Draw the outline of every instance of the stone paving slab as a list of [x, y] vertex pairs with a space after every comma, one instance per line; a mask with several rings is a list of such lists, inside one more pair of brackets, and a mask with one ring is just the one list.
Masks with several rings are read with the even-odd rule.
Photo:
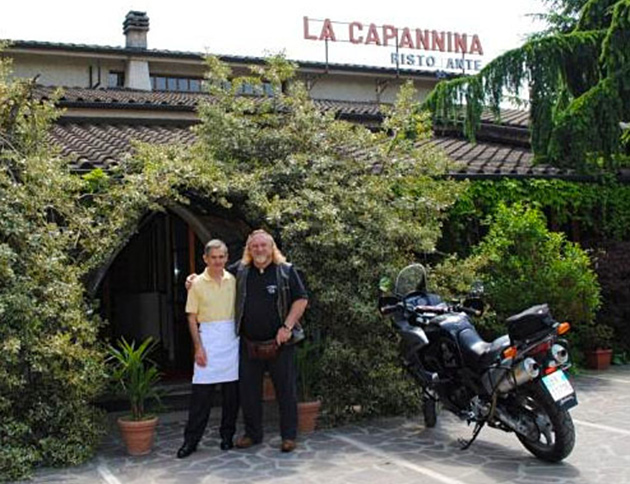
[[216, 415], [197, 452], [187, 459], [179, 460], [173, 456], [181, 444], [186, 415], [183, 411], [162, 416], [154, 451], [149, 456], [133, 458], [126, 455], [115, 432], [103, 445], [95, 459], [82, 466], [68, 469], [47, 469], [37, 472], [33, 483], [171, 483], [184, 482], [194, 484], [286, 483], [313, 484], [390, 484], [424, 483], [465, 484], [499, 483], [534, 484], [630, 484], [630, 418], [627, 409], [630, 398], [630, 365], [603, 372], [585, 372], [574, 379], [580, 404], [571, 411], [576, 427], [576, 445], [572, 454], [561, 464], [550, 464], [537, 460], [523, 448], [514, 435], [491, 429], [484, 429], [475, 444], [467, 451], [460, 450], [456, 439], [470, 437], [471, 429], [448, 412], [441, 413], [436, 428], [424, 429], [421, 418], [388, 418], [332, 429], [321, 430], [300, 438], [298, 450], [291, 454], [281, 454], [278, 449], [280, 442], [275, 424], [268, 428], [264, 443], [247, 450], [219, 451]]

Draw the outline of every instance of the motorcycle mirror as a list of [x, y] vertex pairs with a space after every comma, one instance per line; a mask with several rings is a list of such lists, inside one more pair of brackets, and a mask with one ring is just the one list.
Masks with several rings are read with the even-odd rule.
[[485, 309], [485, 305], [482, 299], [478, 297], [469, 297], [464, 300], [463, 305], [464, 307], [476, 312], [475, 316], [482, 316]]

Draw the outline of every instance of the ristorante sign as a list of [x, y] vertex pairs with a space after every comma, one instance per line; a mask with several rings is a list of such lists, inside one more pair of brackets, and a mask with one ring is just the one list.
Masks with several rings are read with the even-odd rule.
[[327, 18], [322, 20], [310, 19], [306, 15], [303, 19], [304, 39], [313, 41], [334, 42], [347, 42], [358, 45], [390, 47], [396, 49], [390, 53], [390, 62], [398, 66], [406, 66], [420, 68], [429, 68], [445, 70], [476, 71], [481, 69], [481, 57], [484, 53], [482, 44], [478, 35], [446, 31], [404, 27], [400, 28], [393, 25], [377, 25], [373, 23], [366, 24], [358, 21], [346, 22], [333, 21]]

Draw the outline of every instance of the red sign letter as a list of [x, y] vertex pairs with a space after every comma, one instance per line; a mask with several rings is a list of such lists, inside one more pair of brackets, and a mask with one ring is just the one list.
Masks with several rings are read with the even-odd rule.
[[310, 35], [309, 32], [309, 20], [307, 16], [303, 16], [304, 35], [304, 39], [311, 40], [317, 40], [317, 37], [314, 35]]
[[460, 36], [459, 34], [455, 34], [455, 50], [456, 54], [458, 52], [467, 53], [467, 34], [463, 34]]
[[371, 43], [373, 43], [380, 46], [381, 44], [377, 29], [375, 24], [371, 23], [369, 27], [368, 34], [365, 43], [367, 45]]
[[363, 27], [363, 25], [359, 22], [351, 22], [349, 26], [349, 38], [350, 42], [354, 44], [358, 44], [363, 42], [363, 37], [361, 34], [359, 37], [355, 37], [354, 32], [355, 27], [360, 31], [362, 31]]
[[414, 48], [413, 40], [410, 32], [408, 28], [406, 27], [402, 30], [402, 34], [400, 38], [399, 45], [400, 48]]
[[416, 29], [416, 49], [431, 50], [430, 43], [430, 38], [428, 30], [421, 31], [420, 29]]
[[383, 43], [386, 47], [388, 44], [388, 40], [393, 39], [397, 39], [397, 30], [394, 26], [388, 25], [383, 25], [382, 29], [383, 33]]
[[434, 30], [431, 33], [432, 39], [432, 43], [431, 50], [436, 51], [444, 52], [444, 39], [444, 32], [438, 32]]
[[474, 34], [471, 43], [470, 49], [470, 53], [472, 54], [476, 53], [480, 55], [483, 55], [483, 48], [482, 48], [480, 40], [476, 34]]
[[327, 40], [336, 41], [336, 39], [332, 25], [330, 19], [325, 19], [319, 39], [320, 40]]

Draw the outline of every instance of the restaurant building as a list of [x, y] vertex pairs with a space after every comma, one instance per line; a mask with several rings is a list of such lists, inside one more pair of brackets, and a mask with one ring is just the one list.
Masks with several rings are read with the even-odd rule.
[[[123, 22], [125, 45], [121, 47], [14, 40], [3, 54], [13, 58], [14, 76], [37, 80], [36, 95], [43, 99], [51, 97], [57, 88], [62, 87], [63, 93], [56, 104], [65, 110], [49, 134], [76, 172], [85, 173], [97, 168], [107, 169], [133, 151], [133, 141], [157, 144], [174, 142], [193, 143], [194, 135], [190, 128], [198, 122], [196, 106], [207, 94], [203, 93], [204, 54], [148, 49], [149, 18], [142, 12], [130, 11]], [[229, 244], [232, 260], [239, 257], [244, 238], [251, 228], [242, 221], [205, 204], [203, 200], [194, 200], [190, 206], [170, 206], [166, 212], [149, 214], [139, 223], [137, 233], [89, 280], [89, 290], [100, 299], [103, 315], [110, 321], [107, 337], [143, 338], [151, 334], [161, 342], [160, 365], [173, 380], [190, 374], [191, 349], [184, 311], [185, 300], [184, 279], [188, 273], [203, 269], [201, 257], [203, 244], [212, 237], [220, 237]], [[388, 67], [298, 61], [297, 80], [304, 82], [312, 99], [321, 110], [332, 112], [339, 118], [377, 129], [383, 118], [381, 105], [392, 103], [400, 86], [410, 79], [422, 100], [441, 78], [455, 74], [423, 68], [397, 52], [395, 65]], [[527, 124], [527, 113], [506, 111], [499, 124], [488, 117], [482, 124], [476, 145], [467, 141], [456, 131], [436, 129], [436, 136], [431, 142], [442, 147], [455, 164], [453, 176], [470, 178], [562, 176], [562, 172], [547, 166], [533, 166]], [[232, 68], [235, 75], [247, 73], [250, 66], [263, 64], [264, 58], [220, 56]], [[365, 43], [376, 35], [382, 43], [387, 30], [370, 34], [372, 27], [355, 25], [351, 35]], [[443, 49], [465, 48], [461, 40], [443, 36]], [[305, 24], [305, 36], [330, 36], [331, 32]], [[479, 50], [482, 45], [469, 38], [466, 48]], [[421, 40], [410, 33], [408, 42], [416, 48]], [[243, 86], [243, 95], [253, 94], [248, 86]]]

